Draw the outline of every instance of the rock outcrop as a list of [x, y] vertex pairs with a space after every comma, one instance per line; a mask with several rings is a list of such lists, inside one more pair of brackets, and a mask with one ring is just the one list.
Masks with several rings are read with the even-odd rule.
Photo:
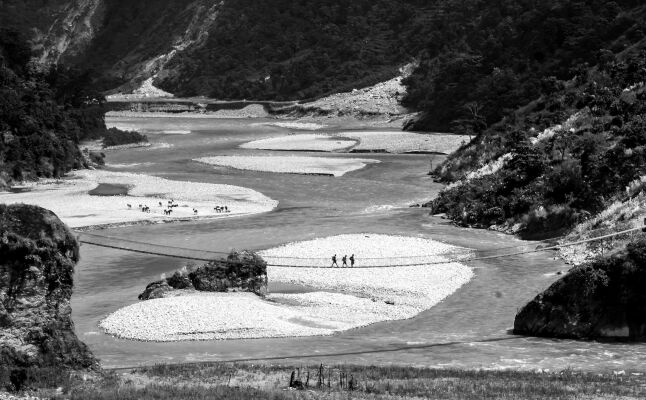
[[251, 292], [262, 295], [266, 292], [267, 278], [267, 263], [254, 252], [244, 250], [240, 252], [234, 251], [224, 260], [215, 260], [198, 267], [185, 267], [181, 270], [175, 272], [171, 277], [150, 283], [139, 297], [140, 301], [164, 297], [176, 290], [191, 290], [215, 292], [240, 291]]
[[623, 252], [574, 268], [565, 276], [555, 283], [520, 310], [515, 319], [514, 333], [535, 336], [583, 339], [615, 339], [641, 341], [646, 340], [646, 251], [646, 240], [643, 239], [629, 244]]
[[39, 207], [27, 205], [0, 205], [0, 386], [9, 386], [8, 380], [28, 369], [47, 367], [66, 369], [85, 369], [98, 364], [86, 346], [76, 336], [71, 318], [70, 298], [72, 293], [74, 267], [79, 257], [79, 246], [71, 231], [52, 212]]

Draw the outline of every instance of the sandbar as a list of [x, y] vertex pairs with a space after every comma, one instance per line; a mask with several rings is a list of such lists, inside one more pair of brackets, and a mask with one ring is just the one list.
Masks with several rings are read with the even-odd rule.
[[[20, 203], [37, 205], [53, 211], [64, 223], [73, 228], [94, 227], [108, 225], [125, 225], [144, 222], [167, 222], [205, 218], [217, 218], [267, 212], [276, 207], [278, 202], [269, 198], [258, 192], [247, 188], [229, 185], [176, 181], [146, 175], [94, 170], [82, 170], [71, 173], [69, 178], [61, 180], [44, 180], [29, 185], [30, 191], [21, 193], [0, 193], [0, 202], [9, 204]], [[94, 196], [89, 193], [98, 189], [102, 187], [128, 187], [128, 194], [119, 196]], [[174, 200], [178, 207], [173, 208], [172, 215], [164, 215], [169, 200]], [[227, 206], [230, 212], [225, 214], [216, 212], [215, 206]], [[142, 212], [138, 205], [144, 205], [150, 207], [150, 212]]]
[[[454, 261], [457, 255], [467, 255], [469, 250], [423, 238], [364, 233], [364, 234], [342, 235], [289, 244], [260, 252], [269, 263], [268, 276], [270, 281], [309, 286], [320, 290], [304, 293], [273, 293], [264, 298], [248, 293], [217, 293], [187, 292], [183, 295], [139, 302], [116, 311], [101, 321], [100, 325], [107, 333], [123, 338], [146, 341], [167, 341], [286, 337], [328, 335], [382, 321], [409, 319], [440, 302], [472, 278], [474, 274], [469, 267]], [[354, 268], [330, 268], [329, 255], [337, 253], [340, 265], [342, 255], [354, 252], [357, 262]], [[278, 267], [271, 264], [286, 265], [311, 265], [316, 267]], [[381, 266], [366, 268], [368, 263]]]
[[336, 177], [340, 177], [349, 172], [363, 168], [368, 164], [379, 163], [379, 160], [351, 158], [329, 157], [289, 156], [216, 156], [196, 159], [195, 161], [211, 165], [229, 167], [238, 169], [265, 172], [298, 174], [321, 175], [327, 175]]

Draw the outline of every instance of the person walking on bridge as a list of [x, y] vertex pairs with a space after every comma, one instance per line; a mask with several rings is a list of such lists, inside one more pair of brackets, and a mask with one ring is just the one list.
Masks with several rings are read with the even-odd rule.
[[348, 267], [347, 262], [347, 255], [344, 255], [342, 258], [342, 267]]
[[338, 267], [336, 254], [335, 253], [332, 257], [332, 263], [331, 267], [334, 267], [336, 264], [336, 267]]
[[355, 262], [355, 258], [353, 253], [349, 259], [351, 264], [350, 266], [353, 267]]

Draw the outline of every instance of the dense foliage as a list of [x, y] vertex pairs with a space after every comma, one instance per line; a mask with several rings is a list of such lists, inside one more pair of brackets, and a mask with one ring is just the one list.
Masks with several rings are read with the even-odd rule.
[[2, 29], [0, 33], [0, 65], [0, 144], [0, 186], [12, 180], [19, 180], [40, 177], [56, 177], [73, 168], [83, 167], [83, 159], [78, 149], [77, 144], [82, 133], [78, 120], [79, 115], [67, 111], [57, 103], [55, 90], [47, 84], [45, 77], [29, 68], [27, 64], [30, 53], [19, 33]]
[[514, 329], [515, 333], [543, 336], [583, 338], [595, 338], [620, 335], [634, 340], [646, 338], [646, 294], [643, 289], [646, 284], [646, 240], [642, 239], [629, 244], [624, 252], [574, 268], [563, 278], [555, 283], [522, 309], [517, 316]]
[[[646, 53], [634, 50], [617, 58], [607, 51], [597, 68], [582, 71], [570, 82], [553, 80], [555, 89], [481, 134], [449, 158], [436, 172], [442, 180], [453, 181], [462, 178], [467, 172], [509, 153], [512, 158], [493, 174], [478, 176], [463, 181], [444, 191], [430, 205], [434, 212], [446, 212], [450, 218], [462, 224], [486, 227], [497, 225], [519, 231], [527, 237], [551, 236], [559, 233], [584, 218], [601, 210], [612, 201], [630, 195], [624, 189], [646, 172]], [[640, 184], [630, 193], [641, 190]]]
[[521, 106], [554, 89], [552, 79], [567, 80], [575, 76], [587, 63], [596, 64], [603, 48], [615, 53], [622, 51], [643, 37], [645, 28], [643, 2], [638, 0], [606, 1], [602, 0], [576, 1], [552, 0], [539, 1], [529, 0], [450, 0], [436, 3], [428, 24], [423, 24], [421, 19], [413, 21], [415, 36], [408, 40], [420, 42], [420, 66], [405, 82], [409, 90], [403, 104], [424, 112], [422, 118], [411, 127], [420, 130], [437, 130], [478, 131], [489, 125], [497, 122], [510, 110]]
[[148, 140], [146, 135], [143, 135], [135, 131], [123, 131], [116, 128], [110, 128], [102, 134], [103, 138], [102, 145], [104, 148], [107, 147], [116, 146], [135, 143], [147, 142]]
[[302, 99], [369, 85], [396, 75], [398, 65], [406, 62], [410, 56], [400, 34], [407, 29], [407, 25], [418, 8], [413, 5], [419, 1], [393, 0], [359, 0], [350, 2], [341, 0], [311, 0], [306, 2], [294, 0], [242, 0], [234, 2], [224, 2], [217, 21], [204, 45], [179, 54], [167, 68], [173, 70], [171, 77], [161, 82], [162, 88], [181, 95], [207, 95], [217, 98], [239, 99], [246, 98], [279, 100], [286, 99]]
[[[155, 71], [168, 53], [176, 54], [155, 82], [162, 88], [182, 96], [202, 95], [225, 99], [304, 99], [372, 84], [396, 75], [398, 67], [416, 58], [421, 63], [406, 83], [409, 89], [404, 104], [423, 113], [422, 118], [410, 127], [423, 130], [479, 131], [501, 119], [508, 109], [514, 109], [553, 89], [550, 76], [562, 80], [570, 79], [584, 63], [596, 63], [602, 48], [618, 53], [642, 36], [646, 26], [643, 19], [644, 7], [640, 0], [590, 1], [478, 0], [359, 0], [351, 2], [336, 0], [244, 0], [216, 3], [206, 0], [143, 0], [135, 2], [123, 0], [101, 0], [101, 6], [93, 20], [94, 39], [84, 53], [63, 58], [98, 72], [100, 89], [113, 89], [141, 75], [143, 70]], [[8, 0], [0, 3], [0, 8], [7, 23], [45, 32], [55, 16], [65, 11], [61, 0], [19, 2]]]
[[104, 121], [103, 95], [93, 88], [93, 76], [89, 72], [62, 66], [52, 67], [44, 71], [30, 63], [32, 53], [23, 34], [16, 30], [0, 29], [0, 188], [11, 182], [42, 177], [59, 177], [69, 170], [86, 167], [87, 163], [77, 146], [81, 140], [105, 138], [109, 145], [146, 141], [145, 137], [135, 133], [107, 130]]
[[160, 82], [163, 88], [181, 95], [205, 95], [218, 98], [303, 99], [371, 84], [395, 74], [398, 66], [414, 58], [420, 59], [420, 65], [405, 82], [409, 90], [403, 104], [424, 113], [422, 118], [410, 127], [420, 130], [479, 130], [500, 120], [508, 110], [516, 108], [551, 90], [551, 76], [563, 80], [571, 78], [584, 63], [595, 63], [603, 47], [617, 53], [643, 36], [644, 28], [642, 2], [635, 0], [602, 1], [524, 0], [415, 1], [407, 0], [356, 1], [352, 2], [311, 0], [307, 2], [290, 0], [270, 1], [246, 1], [225, 2], [205, 44], [178, 54], [168, 67], [171, 74]]

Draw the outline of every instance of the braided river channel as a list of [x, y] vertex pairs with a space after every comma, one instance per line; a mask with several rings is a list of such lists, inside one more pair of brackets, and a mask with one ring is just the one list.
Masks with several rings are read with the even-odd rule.
[[[516, 311], [557, 279], [556, 273], [569, 268], [551, 252], [526, 254], [496, 259], [466, 262], [474, 271], [474, 278], [440, 303], [411, 319], [379, 323], [329, 336], [268, 339], [170, 342], [162, 343], [133, 341], [115, 338], [102, 332], [98, 322], [117, 309], [134, 303], [147, 284], [185, 265], [183, 260], [86, 245], [81, 246], [81, 262], [77, 265], [72, 306], [76, 332], [106, 367], [125, 367], [158, 363], [254, 359], [271, 363], [306, 364], [324, 363], [387, 364], [455, 368], [565, 369], [602, 370], [641, 369], [646, 363], [646, 344], [607, 343], [522, 337], [511, 334]], [[427, 176], [431, 160], [436, 164], [444, 157], [419, 154], [366, 154], [282, 152], [278, 155], [320, 156], [375, 159], [381, 161], [338, 177], [257, 172], [210, 166], [192, 160], [201, 157], [224, 155], [274, 155], [278, 152], [239, 149], [239, 145], [249, 141], [294, 132], [288, 129], [260, 124], [264, 120], [188, 118], [120, 118], [119, 124], [146, 130], [152, 146], [107, 152], [107, 170], [152, 175], [172, 180], [230, 184], [254, 189], [280, 202], [273, 212], [249, 216], [189, 222], [130, 226], [93, 231], [89, 233], [162, 245], [228, 252], [233, 249], [261, 250], [291, 242], [348, 233], [379, 233], [427, 238], [492, 254], [502, 248], [532, 244], [495, 232], [455, 227], [443, 219], [431, 216], [427, 209], [408, 206], [434, 197], [442, 187]], [[294, 288], [274, 286], [270, 282], [270, 291], [288, 291]], [[321, 132], [344, 128], [334, 127]]]

